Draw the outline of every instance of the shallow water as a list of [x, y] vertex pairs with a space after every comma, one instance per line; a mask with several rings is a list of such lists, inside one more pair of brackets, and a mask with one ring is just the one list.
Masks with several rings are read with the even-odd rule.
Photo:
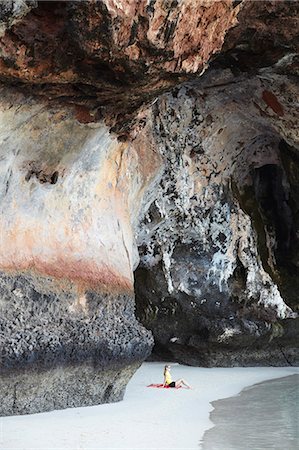
[[299, 450], [299, 375], [295, 375], [264, 382], [245, 389], [238, 396], [212, 402], [214, 409], [211, 413], [210, 417], [215, 426], [205, 433], [199, 447], [203, 450], [266, 450], [270, 449], [285, 450]]

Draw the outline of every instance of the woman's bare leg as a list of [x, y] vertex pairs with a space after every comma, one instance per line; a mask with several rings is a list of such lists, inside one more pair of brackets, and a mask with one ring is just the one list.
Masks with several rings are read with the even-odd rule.
[[183, 385], [184, 386], [190, 389], [191, 389], [191, 387], [184, 379], [180, 379], [175, 382], [175, 387], [177, 388]]

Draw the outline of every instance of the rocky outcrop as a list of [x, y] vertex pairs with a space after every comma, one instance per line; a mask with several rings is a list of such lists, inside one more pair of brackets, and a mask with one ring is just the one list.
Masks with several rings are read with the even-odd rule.
[[[134, 308], [133, 270], [139, 262], [134, 236], [134, 227], [142, 207], [146, 191], [155, 179], [159, 158], [137, 139], [138, 146], [119, 142], [103, 123], [81, 124], [76, 117], [77, 112], [67, 108], [52, 108], [31, 98], [2, 87], [1, 92], [0, 120], [1, 158], [0, 279], [0, 331], [2, 391], [1, 414], [25, 413], [118, 400], [122, 398], [126, 384], [136, 368], [151, 351], [152, 337], [135, 319]], [[149, 157], [151, 162], [151, 169], [146, 162]]]
[[190, 364], [215, 365], [278, 364], [298, 362], [297, 344], [298, 334], [293, 330], [292, 336], [285, 330], [292, 322], [277, 320], [297, 317], [290, 307], [297, 308], [298, 301], [292, 290], [298, 279], [298, 213], [296, 195], [298, 184], [283, 161], [290, 157], [295, 167], [297, 158], [294, 146], [298, 147], [298, 113], [293, 100], [297, 95], [296, 79], [283, 77], [267, 68], [254, 76], [235, 76], [231, 70], [215, 69], [203, 76], [201, 80], [187, 84], [164, 97], [156, 104], [153, 112], [157, 145], [164, 160], [164, 173], [157, 191], [157, 196], [140, 228], [139, 239], [141, 263], [136, 275], [136, 288], [139, 316], [145, 325], [154, 331], [157, 352], [161, 357], [178, 360]]
[[[298, 158], [297, 73], [296, 2], [154, 1], [39, 2], [11, 0], [0, 5], [0, 331], [2, 414], [18, 414], [119, 400], [132, 373], [151, 352], [154, 338], [135, 318], [134, 299], [136, 293], [138, 319], [155, 335], [154, 355], [197, 365], [296, 364], [297, 327], [295, 318], [298, 302], [294, 287], [298, 281]], [[295, 26], [287, 27], [289, 17]]]
[[[161, 0], [148, 2], [144, 0], [134, 2], [130, 1], [103, 0], [94, 2], [29, 2], [26, 15], [14, 25], [14, 21], [7, 19], [6, 7], [2, 26], [10, 26], [0, 41], [0, 79], [6, 82], [20, 83], [21, 87], [29, 88], [35, 93], [50, 99], [63, 97], [64, 103], [71, 102], [85, 108], [87, 117], [91, 121], [98, 120], [103, 117], [118, 130], [127, 130], [127, 121], [131, 122], [137, 107], [152, 100], [159, 94], [187, 78], [192, 74], [202, 71], [213, 54], [221, 49], [227, 30], [236, 23], [236, 17], [239, 7], [234, 7], [230, 0], [195, 2], [189, 0], [182, 2]], [[9, 2], [15, 18], [18, 12], [18, 17], [25, 14], [25, 5], [19, 12], [19, 2]]]
[[0, 379], [1, 393], [1, 415], [23, 414], [77, 406], [84, 406], [122, 400], [127, 383], [144, 358], [150, 351], [152, 342], [150, 334], [138, 324], [134, 316], [134, 304], [132, 295], [99, 292], [96, 288], [78, 292], [77, 286], [58, 286], [55, 279], [27, 273], [23, 274], [5, 271], [0, 273], [1, 313], [0, 327], [1, 333], [1, 375]]

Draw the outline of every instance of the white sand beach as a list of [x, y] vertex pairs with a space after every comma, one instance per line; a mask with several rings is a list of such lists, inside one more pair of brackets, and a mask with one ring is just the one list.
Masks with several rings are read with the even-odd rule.
[[212, 409], [210, 402], [219, 399], [237, 395], [244, 387], [267, 380], [291, 375], [298, 372], [298, 368], [292, 367], [275, 368], [271, 367], [245, 368], [198, 368], [172, 364], [172, 375], [174, 379], [183, 377], [193, 386], [193, 390], [181, 389], [158, 389], [146, 387], [151, 383], [163, 382], [163, 363], [144, 363], [129, 382], [123, 402], [118, 403], [57, 411], [32, 415], [7, 417], [0, 418], [0, 450], [59, 449], [85, 450], [98, 449], [149, 449], [154, 450], [165, 449], [199, 449], [199, 443], [205, 431], [214, 425], [209, 419], [209, 413]]

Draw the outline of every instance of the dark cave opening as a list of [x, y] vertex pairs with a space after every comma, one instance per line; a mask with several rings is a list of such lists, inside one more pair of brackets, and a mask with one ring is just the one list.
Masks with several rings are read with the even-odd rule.
[[[258, 252], [264, 269], [277, 285], [285, 303], [295, 311], [299, 309], [298, 295], [299, 283], [299, 159], [298, 150], [288, 144], [282, 139], [279, 144], [279, 157], [281, 164], [266, 164], [251, 171], [252, 184], [238, 188], [237, 184], [232, 184], [233, 195], [238, 199], [241, 207], [250, 218], [256, 233]], [[234, 289], [234, 283], [240, 283], [244, 276], [238, 266], [236, 272], [232, 278], [231, 288]]]
[[296, 236], [292, 210], [289, 204], [289, 193], [283, 179], [283, 171], [281, 167], [273, 164], [268, 164], [254, 170], [253, 175], [253, 183], [255, 196], [264, 224], [266, 232], [274, 237], [275, 241], [273, 247], [276, 263], [278, 267], [289, 267], [291, 256], [291, 245]]
[[[279, 144], [282, 166], [268, 164], [256, 169], [252, 173], [255, 208], [248, 213], [253, 217], [255, 226], [258, 236], [260, 252], [265, 270], [269, 272], [271, 277], [275, 279], [282, 296], [287, 304], [294, 310], [298, 310], [299, 268], [299, 184], [299, 177], [298, 166], [299, 158], [296, 151], [283, 141]], [[273, 267], [269, 266], [270, 255], [274, 256]]]

